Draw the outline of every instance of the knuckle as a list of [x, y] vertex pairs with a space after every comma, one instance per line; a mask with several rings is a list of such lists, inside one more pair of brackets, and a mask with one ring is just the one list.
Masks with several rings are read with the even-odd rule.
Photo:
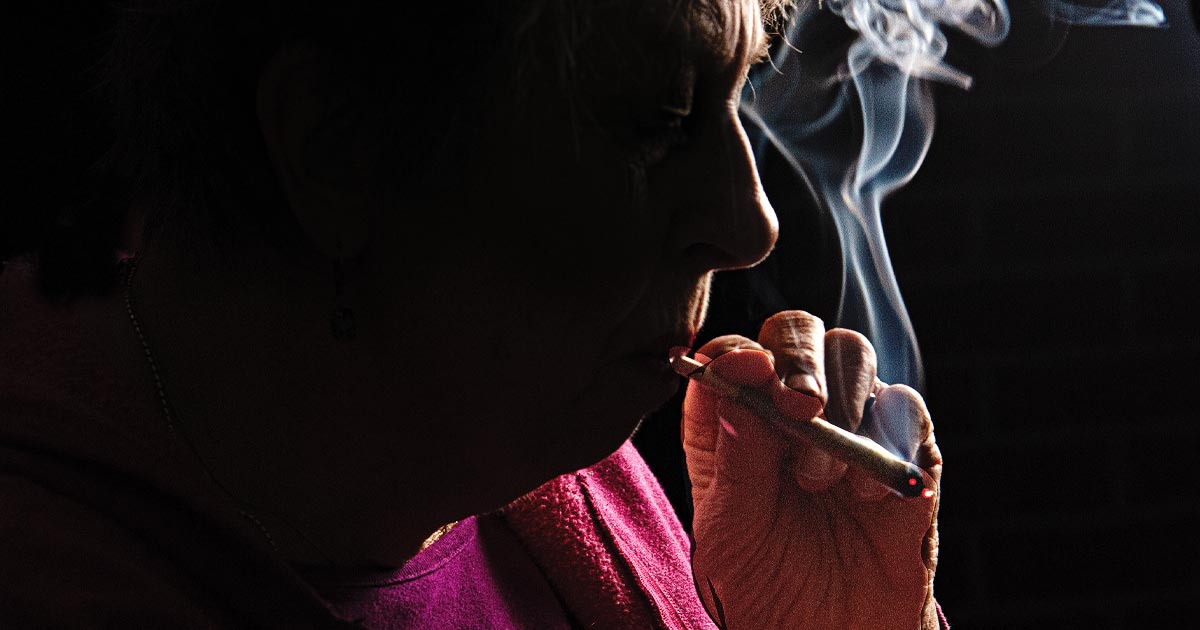
[[805, 311], [797, 310], [779, 311], [764, 321], [763, 329], [796, 329], [809, 330], [818, 329], [824, 331], [824, 323], [820, 318]]
[[824, 345], [823, 341], [824, 325], [820, 319], [803, 311], [783, 311], [772, 316], [765, 321], [760, 331], [759, 340], [764, 347], [774, 353], [780, 362], [780, 367], [788, 372], [801, 372], [816, 374], [823, 372]]
[[836, 328], [825, 332], [826, 354], [853, 354], [865, 357], [870, 357], [871, 362], [874, 363], [876, 356], [873, 346], [867, 338], [859, 332], [843, 328]]
[[886, 387], [877, 394], [876, 404], [882, 404], [889, 407], [904, 408], [919, 410], [926, 418], [928, 414], [923, 398], [917, 391], [905, 384], [894, 384]]
[[875, 389], [874, 385], [877, 378], [877, 363], [874, 349], [864, 336], [856, 332], [838, 328], [825, 333], [825, 358], [827, 377], [831, 383], [852, 385], [855, 392], [860, 388], [867, 394], [873, 393]]

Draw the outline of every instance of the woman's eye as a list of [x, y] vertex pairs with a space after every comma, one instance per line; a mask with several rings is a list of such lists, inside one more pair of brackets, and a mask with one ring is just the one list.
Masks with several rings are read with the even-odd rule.
[[673, 147], [687, 142], [686, 120], [689, 115], [689, 111], [673, 108], [661, 108], [653, 112], [649, 112], [635, 120], [633, 127], [638, 141], [645, 144]]

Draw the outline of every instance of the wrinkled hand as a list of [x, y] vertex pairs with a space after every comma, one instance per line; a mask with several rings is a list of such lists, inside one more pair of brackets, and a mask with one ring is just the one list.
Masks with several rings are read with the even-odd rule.
[[[901, 498], [855, 467], [845, 465], [801, 439], [787, 437], [734, 401], [723, 398], [701, 383], [691, 382], [685, 399], [683, 434], [689, 472], [693, 485], [695, 551], [693, 565], [697, 588], [713, 619], [731, 629], [914, 630], [937, 627], [930, 592], [937, 550], [936, 516], [938, 498]], [[863, 336], [841, 328], [825, 332], [821, 320], [799, 310], [776, 314], [764, 324], [758, 343], [739, 336], [718, 337], [696, 353], [719, 360], [708, 366], [741, 385], [752, 385], [775, 373], [788, 387], [827, 400], [823, 416], [830, 422], [873, 439], [927, 471], [938, 489], [942, 462], [925, 405], [917, 392], [903, 385], [886, 386], [876, 379], [875, 352]], [[872, 394], [875, 398], [867, 422], [863, 424], [863, 410]]]

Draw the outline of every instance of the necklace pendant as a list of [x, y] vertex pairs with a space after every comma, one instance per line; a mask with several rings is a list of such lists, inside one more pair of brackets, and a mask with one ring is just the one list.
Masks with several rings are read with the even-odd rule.
[[356, 332], [356, 327], [353, 310], [348, 307], [342, 306], [338, 306], [334, 310], [330, 317], [330, 324], [333, 337], [339, 341], [347, 341], [355, 338]]

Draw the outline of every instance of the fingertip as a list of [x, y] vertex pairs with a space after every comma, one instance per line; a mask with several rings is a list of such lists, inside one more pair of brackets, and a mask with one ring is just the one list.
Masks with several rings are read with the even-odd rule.
[[707, 364], [706, 369], [724, 381], [734, 385], [745, 386], [756, 386], [766, 384], [773, 384], [778, 387], [778, 380], [773, 363], [769, 354], [761, 349], [743, 348], [728, 351], [717, 357]]
[[750, 349], [763, 351], [767, 351], [761, 344], [744, 336], [731, 334], [714, 338], [699, 348], [696, 352], [697, 355], [703, 355], [709, 358], [709, 360], [714, 359], [729, 352], [742, 349]]
[[827, 331], [824, 335], [827, 352], [831, 346], [840, 350], [850, 349], [870, 356], [874, 363], [876, 356], [873, 346], [867, 337], [856, 331], [844, 328], [835, 328]]
[[867, 423], [865, 434], [901, 458], [910, 461], [914, 459], [919, 448], [931, 435], [932, 429], [927, 409], [919, 393], [905, 385], [891, 385], [879, 392], [871, 409], [871, 422]]
[[828, 390], [827, 414], [830, 423], [853, 432], [857, 431], [863, 419], [863, 410], [873, 392], [877, 372], [875, 352], [867, 338], [855, 331], [839, 328], [825, 333], [825, 371]]
[[922, 444], [912, 462], [932, 477], [935, 482], [940, 482], [943, 463], [942, 455], [936, 443], [931, 440]]
[[886, 387], [875, 395], [878, 397], [877, 404], [882, 403], [890, 407], [909, 407], [924, 421], [929, 420], [929, 411], [922, 396], [916, 390], [905, 384], [895, 384]]
[[763, 325], [763, 329], [770, 327], [799, 325], [809, 327], [819, 327], [823, 332], [825, 327], [822, 318], [802, 310], [794, 309], [788, 310], [780, 311], [772, 315], [765, 320]]
[[807, 395], [816, 398], [822, 397], [822, 389], [820, 383], [814, 375], [805, 373], [798, 373], [787, 376], [783, 383], [790, 389]]
[[[778, 377], [786, 382], [797, 375], [810, 375], [816, 384], [816, 394], [825, 401], [828, 392], [825, 373], [825, 362], [824, 325], [821, 319], [803, 311], [783, 311], [768, 318], [761, 327], [758, 339], [762, 346], [773, 354]], [[811, 383], [805, 380], [803, 384], [812, 390]]]

